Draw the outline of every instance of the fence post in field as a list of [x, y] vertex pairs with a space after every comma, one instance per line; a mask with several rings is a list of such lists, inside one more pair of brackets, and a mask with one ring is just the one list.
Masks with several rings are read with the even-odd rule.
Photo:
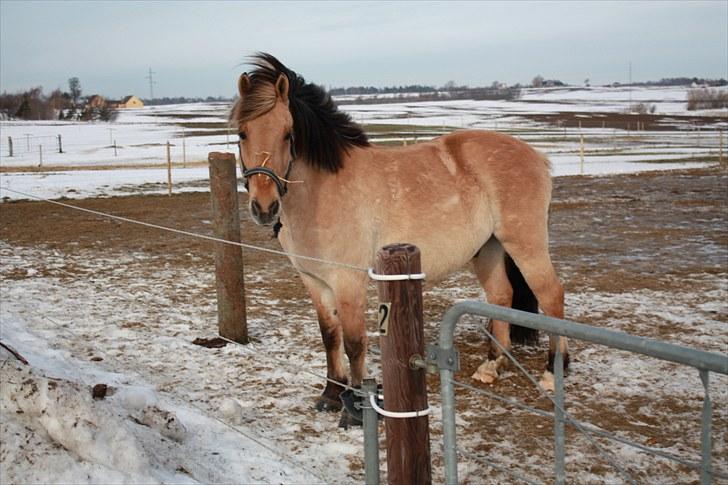
[[172, 171], [171, 160], [170, 143], [171, 142], [167, 141], [166, 146], [167, 169], [167, 173], [168, 195], [171, 196], [172, 194]]
[[58, 153], [63, 153], [62, 144], [62, 139], [61, 134], [59, 134], [57, 135], [58, 143]]
[[[223, 243], [215, 243], [215, 260], [219, 335], [239, 343], [248, 343], [248, 337], [246, 315], [242, 247]], [[241, 239], [235, 155], [231, 153], [212, 152], [208, 155], [214, 234], [217, 238], [239, 243]]]
[[182, 150], [183, 168], [186, 167], [186, 140], [184, 126], [182, 129]]
[[[428, 408], [426, 388], [426, 371], [414, 365], [416, 359], [422, 360], [425, 355], [422, 296], [422, 279], [400, 279], [392, 281], [378, 281], [381, 362], [384, 398], [384, 409], [389, 412], [407, 412], [422, 411]], [[429, 432], [429, 419], [427, 415], [407, 418], [395, 417], [385, 417], [388, 480], [390, 485], [419, 484], [431, 484], [431, 473]], [[377, 275], [413, 275], [421, 273], [420, 250], [411, 244], [394, 244], [383, 247], [377, 254], [376, 271]]]
[[[13, 157], [13, 141], [11, 136], [8, 136], [8, 137], [9, 157]], [[721, 139], [722, 141], [722, 136]]]
[[[723, 147], [723, 130], [719, 130], [719, 162], [720, 166], [724, 166]], [[12, 143], [11, 146], [11, 157], [12, 155]]]
[[115, 139], [113, 142], [114, 154], [115, 157], [119, 156], [117, 154], [117, 144]]
[[39, 145], [39, 167], [42, 167], [43, 163], [43, 152], [42, 145]]
[[580, 134], [580, 174], [584, 175], [584, 139], [583, 134]]

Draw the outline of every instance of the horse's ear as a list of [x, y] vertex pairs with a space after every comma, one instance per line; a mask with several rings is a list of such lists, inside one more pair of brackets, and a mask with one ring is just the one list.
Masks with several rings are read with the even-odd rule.
[[240, 97], [243, 98], [249, 90], [251, 86], [251, 82], [250, 78], [247, 73], [242, 73], [238, 81], [238, 88]]
[[289, 82], [288, 77], [284, 74], [280, 74], [276, 82], [275, 88], [277, 94], [281, 99], [283, 101], [287, 103], [288, 102], [289, 86]]

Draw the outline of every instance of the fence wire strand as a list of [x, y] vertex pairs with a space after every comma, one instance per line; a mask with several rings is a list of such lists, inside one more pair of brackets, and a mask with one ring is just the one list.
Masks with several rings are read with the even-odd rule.
[[311, 256], [302, 255], [278, 250], [260, 247], [247, 243], [237, 242], [174, 228], [159, 225], [81, 207], [45, 198], [3, 186], [0, 191], [4, 190], [10, 192], [55, 205], [88, 213], [98, 216], [151, 228], [215, 242], [237, 246], [242, 248], [264, 252], [284, 256], [295, 259], [300, 259], [367, 273], [369, 269], [345, 263], [327, 260]]
[[548, 394], [532, 374], [528, 372], [512, 354], [512, 353], [499, 342], [495, 338], [486, 328], [484, 331], [491, 341], [497, 345], [503, 354], [507, 356], [514, 364], [528, 379], [536, 388], [541, 396], [545, 397], [553, 403], [554, 407], [563, 413], [565, 420], [571, 420], [572, 424], [576, 427], [597, 450], [601, 456], [625, 478], [629, 483], [636, 484], [635, 480], [631, 476], [627, 469], [622, 467], [588, 432], [578, 421], [574, 420], [570, 414], [556, 402], [555, 398]]
[[[701, 465], [697, 462], [674, 455], [655, 448], [652, 448], [609, 432], [600, 428], [595, 425], [578, 421], [588, 432], [638, 449], [646, 453], [661, 457], [665, 459], [674, 461], [691, 469], [700, 470]], [[500, 395], [454, 379], [452, 381], [455, 386], [466, 389], [502, 403], [513, 406], [538, 415], [552, 419], [555, 417], [553, 412], [542, 410], [526, 404], [513, 398], [508, 398]], [[728, 478], [728, 473], [712, 470], [714, 476], [722, 478]], [[566, 416], [565, 421], [566, 424], [573, 426], [576, 420]]]

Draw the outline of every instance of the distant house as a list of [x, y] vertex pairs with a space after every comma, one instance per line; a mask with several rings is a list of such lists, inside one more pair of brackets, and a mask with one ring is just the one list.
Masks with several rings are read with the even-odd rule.
[[107, 100], [101, 95], [96, 94], [89, 97], [86, 104], [86, 108], [100, 108], [107, 104]]
[[130, 95], [125, 97], [118, 103], [116, 107], [121, 109], [130, 108], [142, 108], [144, 105], [140, 98], [134, 95]]

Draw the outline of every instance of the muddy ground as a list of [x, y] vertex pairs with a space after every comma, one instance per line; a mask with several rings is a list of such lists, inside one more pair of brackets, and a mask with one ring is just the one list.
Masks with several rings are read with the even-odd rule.
[[[565, 177], [556, 179], [551, 214], [551, 244], [554, 263], [567, 291], [567, 318], [713, 351], [727, 351], [728, 319], [725, 302], [728, 273], [728, 173], [713, 169], [599, 177]], [[696, 376], [659, 363], [645, 364], [627, 355], [573, 341], [573, 364], [567, 389], [570, 411], [580, 418], [653, 446], [692, 457], [698, 456], [700, 389]], [[211, 242], [106, 219], [41, 202], [20, 202], [0, 204], [0, 238], [18, 254], [37, 249], [63, 256], [49, 265], [37, 260], [32, 273], [17, 265], [4, 263], [0, 272], [6, 283], [41, 277], [83, 280], [95, 276], [81, 260], [96, 256], [105, 259], [132, 253], [150, 256], [143, 271], [155, 277], [161, 272], [212, 273], [213, 263]], [[462, 421], [459, 442], [464, 449], [512, 467], [525, 463], [524, 475], [537, 480], [550, 480], [551, 422], [495, 404], [474, 392], [458, 388], [458, 408]], [[299, 280], [283, 257], [247, 250], [244, 255], [249, 289], [248, 314], [261, 320], [281, 319], [281, 315], [302, 315], [315, 330], [315, 317]], [[209, 194], [183, 194], [170, 197], [130, 197], [69, 201], [74, 205], [198, 233], [211, 234]], [[425, 305], [428, 340], [436, 340], [438, 318], [457, 299], [483, 297], [475, 279], [465, 270], [426, 292]], [[609, 450], [628, 463], [633, 475], [642, 482], [664, 483], [692, 481], [698, 476], [679, 466], [619, 449]], [[621, 479], [595, 452], [587, 453], [588, 444], [570, 430], [567, 451], [569, 472], [583, 482]], [[468, 378], [486, 355], [489, 343], [481, 319], [465, 319], [456, 337], [462, 360], [460, 381], [486, 389]], [[524, 377], [511, 368], [490, 390], [549, 410], [547, 402], [530, 387]], [[723, 381], [718, 381], [714, 419], [716, 463], [728, 472], [725, 455], [728, 436], [728, 399]], [[502, 482], [511, 478], [465, 457], [460, 471], [465, 483]], [[208, 312], [215, 293], [211, 277], [202, 286], [177, 295], [174, 285], [165, 290], [170, 302], [203, 300]], [[243, 241], [275, 249], [280, 248], [268, 228], [259, 228], [243, 216]], [[546, 342], [542, 339], [541, 348], [515, 348], [516, 356], [537, 376], [544, 367]], [[314, 329], [286, 334], [292, 347], [322, 348]], [[361, 482], [361, 459], [350, 456], [346, 477]], [[308, 435], [319, 433], [302, 425], [296, 435], [298, 441], [288, 445], [295, 455]], [[694, 381], [686, 389], [664, 381], [683, 380], [687, 375]], [[265, 344], [267, 328], [255, 328], [252, 336]], [[186, 385], [200, 394], [208, 385], [191, 380]], [[433, 444], [436, 477], [441, 463], [438, 445]], [[310, 398], [300, 412], [308, 415], [315, 393], [312, 389]], [[279, 314], [271, 311], [265, 302], [277, 301]], [[439, 438], [439, 424], [433, 422], [433, 443]], [[126, 329], [131, 332], [144, 324], [132, 321]], [[432, 390], [439, 388], [436, 376], [428, 382]], [[688, 419], [687, 424], [676, 424], [676, 417]], [[645, 371], [648, 375], [634, 376], [634, 369]], [[163, 355], [154, 357], [163, 369]], [[377, 355], [370, 357], [375, 372]], [[122, 285], [125, 275], [114, 275]], [[373, 313], [368, 323], [375, 328]]]

